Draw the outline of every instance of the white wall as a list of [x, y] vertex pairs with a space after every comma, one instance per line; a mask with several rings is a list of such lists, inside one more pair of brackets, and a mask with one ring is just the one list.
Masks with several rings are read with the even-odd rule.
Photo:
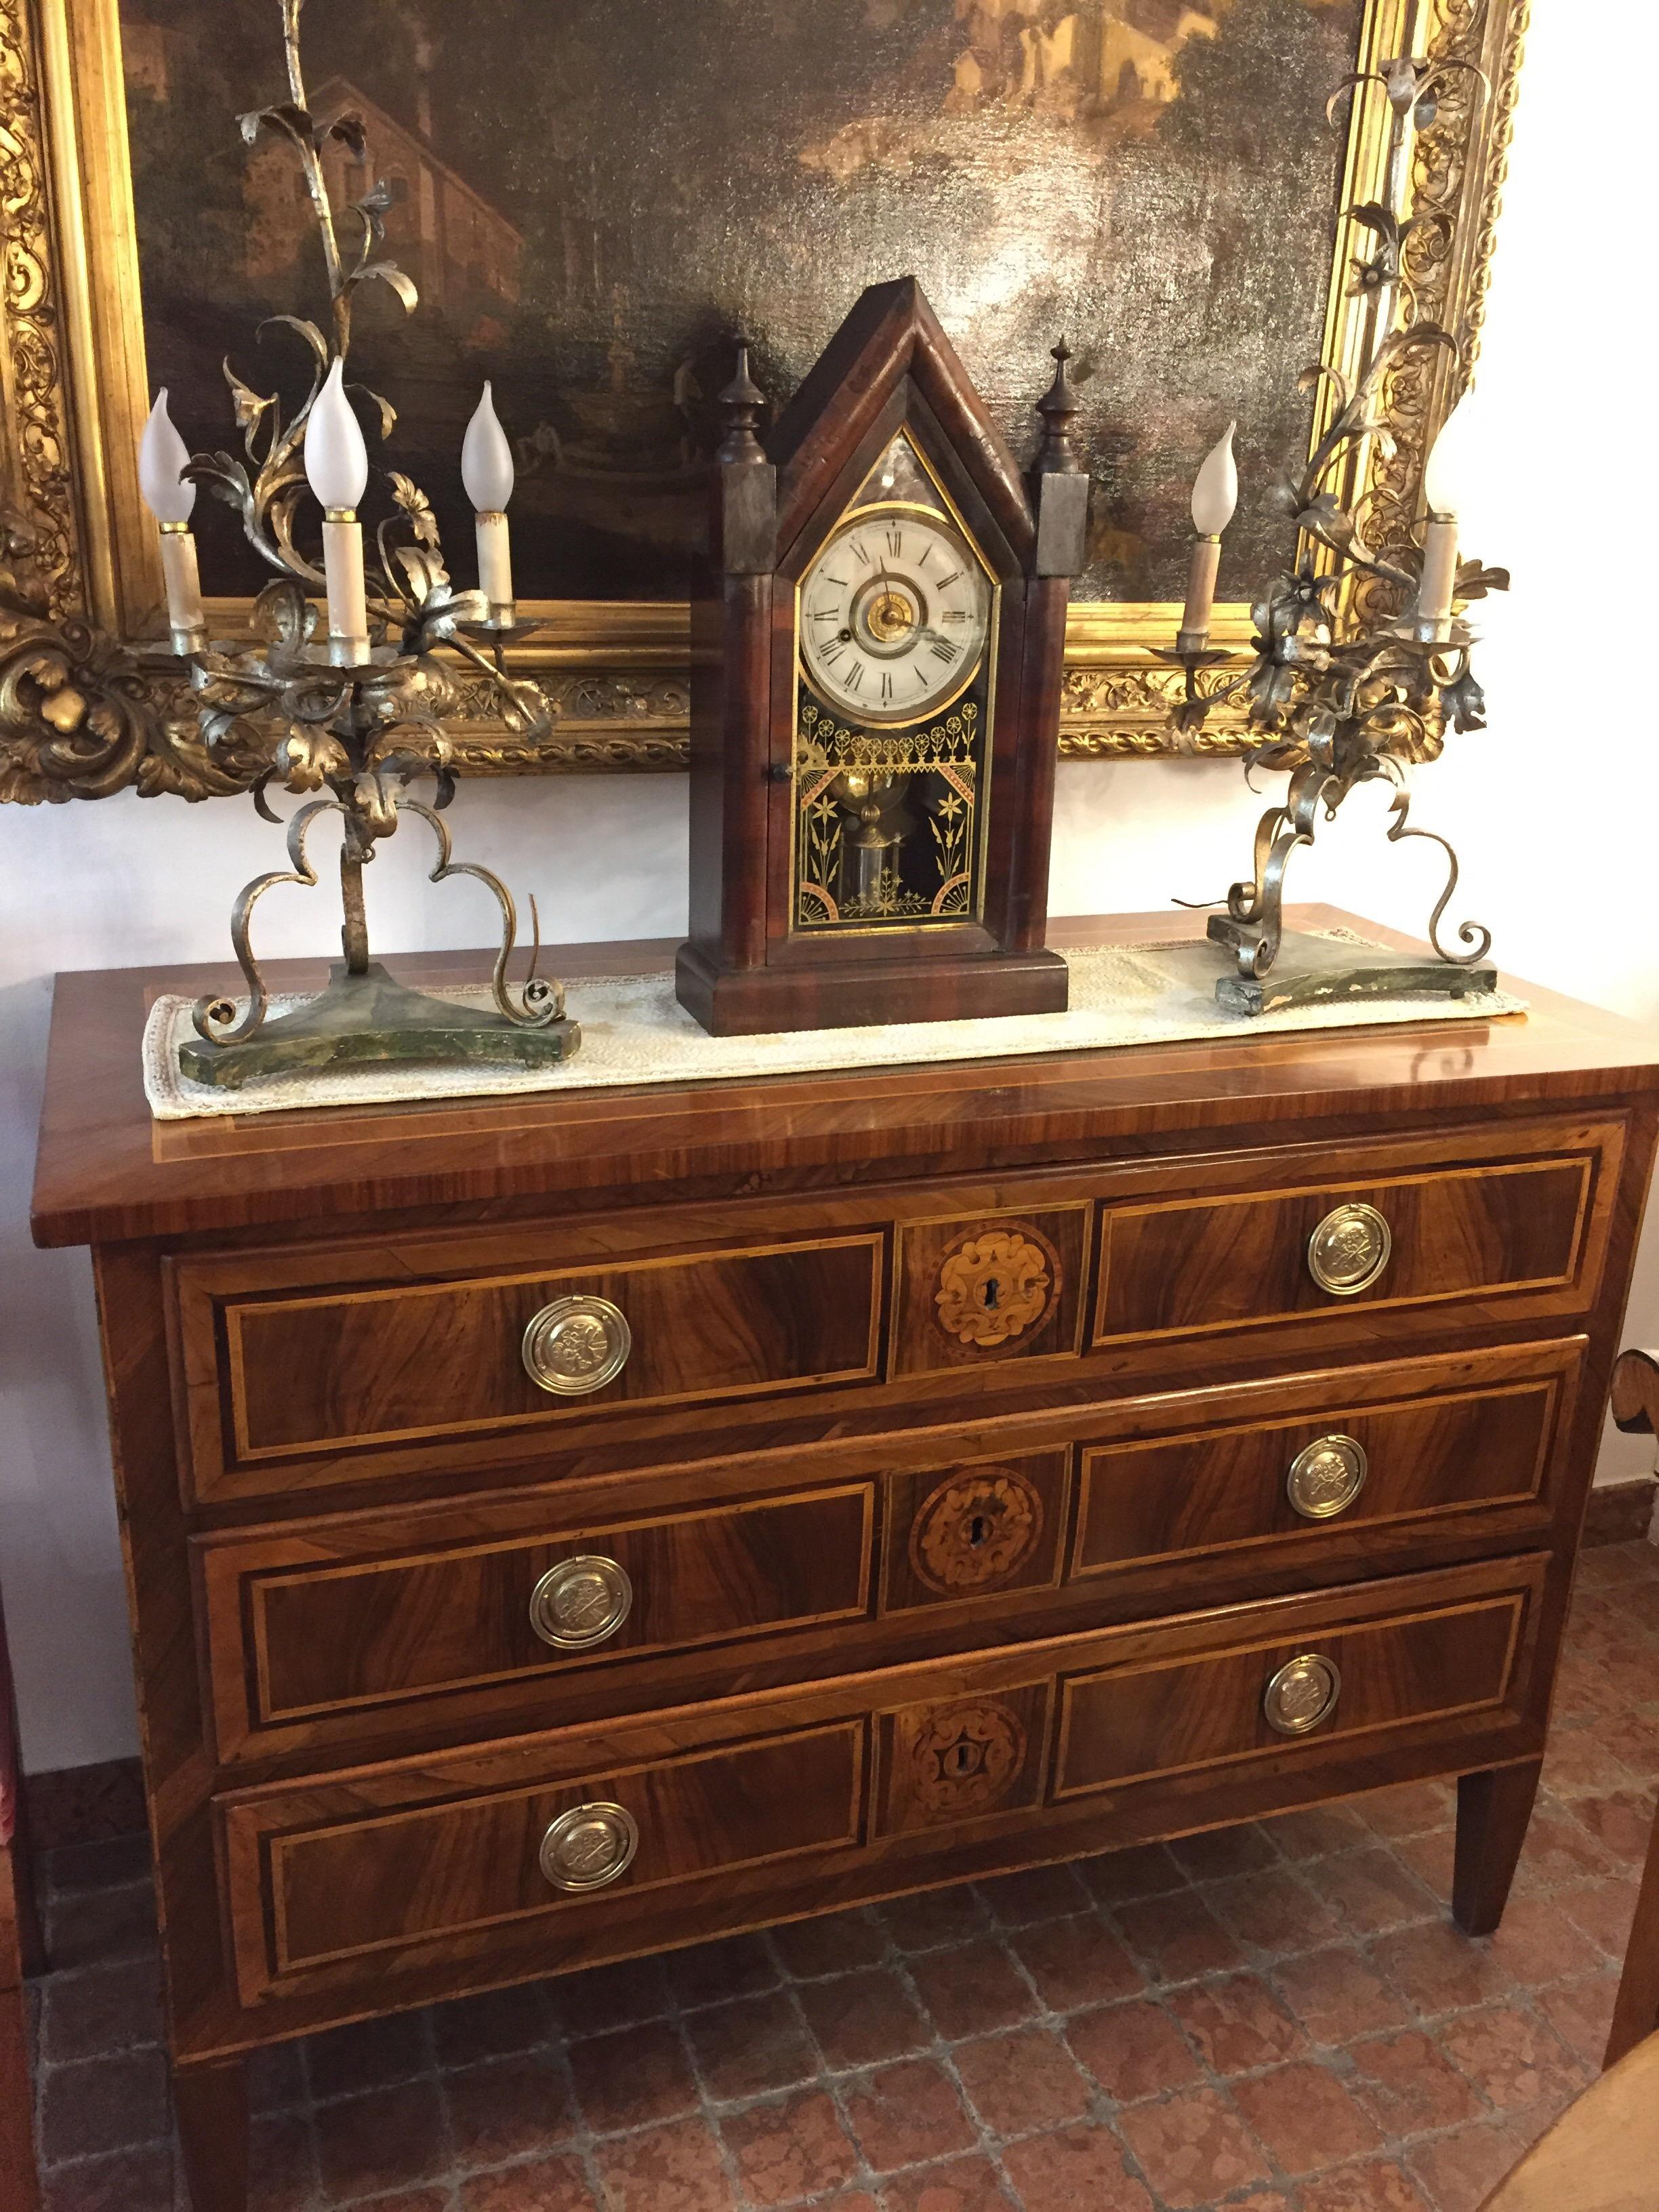
[[[1585, 86], [1579, 12], [1557, 2], [1536, 11], [1479, 386], [1484, 457], [1467, 501], [1476, 553], [1512, 565], [1517, 588], [1487, 619], [1492, 730], [1462, 740], [1419, 781], [1419, 818], [1450, 834], [1465, 857], [1463, 912], [1487, 921], [1508, 969], [1650, 1022], [1659, 1020], [1654, 856], [1659, 849], [1659, 763], [1638, 592], [1649, 590], [1650, 546], [1636, 526], [1629, 450], [1650, 410], [1648, 292], [1626, 210], [1643, 204], [1650, 131], [1647, 88], [1658, 41], [1642, 0], [1613, 0], [1598, 19], [1621, 65]], [[88, 1271], [83, 1253], [36, 1254], [27, 1240], [27, 1207], [52, 970], [208, 957], [224, 951], [228, 903], [246, 878], [275, 863], [270, 833], [244, 803], [121, 799], [44, 810], [0, 808], [0, 1557], [29, 1767], [39, 1771], [124, 1753], [135, 1740]], [[684, 922], [684, 784], [665, 778], [528, 782], [464, 788], [452, 818], [464, 850], [538, 895], [554, 938], [674, 934]], [[1171, 896], [1212, 898], [1246, 866], [1255, 810], [1237, 764], [1128, 764], [1062, 769], [1055, 832], [1054, 912], [1156, 909]], [[1381, 845], [1382, 804], [1364, 793], [1297, 867], [1293, 892], [1419, 927], [1437, 889], [1433, 851]], [[413, 838], [398, 838], [370, 878], [376, 942], [388, 949], [477, 943], [489, 928], [483, 895], [460, 885], [426, 897]], [[297, 894], [260, 912], [272, 953], [324, 947], [330, 925]], [[1607, 669], [1631, 686], [1628, 704], [1598, 692], [1586, 671], [1595, 629], [1617, 629], [1628, 612], [1638, 651]], [[1659, 1342], [1659, 1232], [1649, 1237], [1627, 1336]], [[1603, 1462], [1602, 1476], [1646, 1465], [1650, 1452], [1622, 1438]]]

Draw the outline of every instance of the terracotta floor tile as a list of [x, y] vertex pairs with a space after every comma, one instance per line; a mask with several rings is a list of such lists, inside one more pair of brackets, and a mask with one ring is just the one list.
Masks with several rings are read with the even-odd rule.
[[1521, 1895], [1510, 1899], [1498, 1928], [1486, 1943], [1490, 1954], [1519, 1985], [1536, 1988], [1593, 1972], [1601, 1962], [1597, 1947], [1562, 1913], [1555, 1899]]
[[972, 2106], [990, 2131], [1005, 2140], [1084, 2118], [1095, 2092], [1065, 2045], [1046, 2028], [1035, 2027], [963, 2044], [951, 2056]]
[[1168, 1847], [1172, 1857], [1194, 1883], [1217, 1881], [1279, 1866], [1279, 1854], [1260, 1824], [1246, 1823], [1204, 1832], [1173, 1840]]
[[1096, 1856], [1078, 1863], [1078, 1871], [1094, 1896], [1109, 1905], [1145, 1897], [1163, 1895], [1187, 1886], [1187, 1878], [1165, 1845], [1152, 1844]]
[[1553, 1729], [1543, 1763], [1542, 1786], [1558, 1798], [1567, 1801], [1632, 1787], [1631, 1774], [1607, 1748], [1595, 1728], [1562, 1729]]
[[936, 2060], [922, 2059], [902, 2062], [843, 2083], [841, 2095], [852, 2131], [872, 2172], [885, 2173], [965, 2151], [975, 2145], [977, 2133], [964, 2109], [957, 2086]]
[[1268, 2168], [1261, 2147], [1235, 2107], [1221, 2092], [1206, 2087], [1125, 2112], [1118, 2124], [1153, 2190], [1170, 2208], [1202, 2208], [1250, 2183], [1267, 2180]]
[[120, 1887], [149, 1877], [153, 1869], [149, 1834], [136, 1832], [38, 1852], [36, 1856], [36, 1881], [42, 1899], [48, 1892], [61, 1895], [76, 1891]]
[[1128, 2172], [1122, 2139], [1108, 2125], [1069, 2128], [1056, 2134], [1029, 2137], [1007, 2148], [1002, 2163], [1028, 2212], [1152, 2212], [1152, 2202], [1143, 2185]]
[[577, 2100], [592, 2133], [605, 2135], [665, 2121], [696, 2109], [699, 2094], [678, 2032], [667, 2022], [654, 2022], [572, 2045], [568, 2056]]
[[983, 1939], [953, 1949], [921, 1954], [910, 1962], [915, 1985], [941, 2035], [949, 2039], [984, 2033], [1029, 2019], [1036, 2009], [1036, 1998], [1000, 1942]]
[[305, 2045], [301, 2039], [269, 2046], [251, 2054], [248, 2063], [248, 2086], [251, 2112], [259, 2115], [299, 2106], [310, 2106], [311, 2094], [307, 2085]]
[[1438, 1921], [1384, 1936], [1369, 1947], [1370, 1957], [1419, 2013], [1427, 2018], [1487, 2002], [1510, 1992], [1513, 1983], [1504, 1964], [1492, 1954], [1488, 1943], [1468, 1939], [1447, 1921]]
[[1145, 1985], [1145, 1976], [1117, 1937], [1097, 1916], [1024, 1930], [1011, 1938], [1011, 1948], [1036, 1984], [1042, 2002], [1051, 2009], [1061, 2012], [1138, 1993]]
[[779, 1980], [778, 1970], [764, 1936], [757, 1934], [737, 1936], [670, 1953], [664, 1960], [672, 1994], [684, 2009], [710, 2004], [774, 1988]]
[[1365, 2161], [1304, 2182], [1298, 2191], [1299, 2212], [1434, 2212], [1415, 2183], [1393, 2161]]
[[1314, 1863], [1306, 1869], [1308, 1881], [1351, 1934], [1364, 1938], [1431, 1918], [1439, 1909], [1433, 1893], [1387, 1848], [1347, 1852]]
[[988, 1911], [972, 1886], [962, 1885], [896, 1899], [877, 1907], [878, 1917], [897, 1948], [907, 1954], [962, 1942], [984, 1932], [989, 1924]]
[[55, 2063], [159, 2043], [163, 2030], [160, 1960], [147, 1958], [72, 1975], [50, 1977], [45, 1984], [41, 2047], [44, 2058]]
[[115, 1888], [49, 1898], [45, 1909], [48, 1952], [55, 1971], [63, 1972], [89, 1966], [104, 1966], [125, 1959], [153, 1954], [158, 1942], [155, 1893], [151, 1881], [148, 1878]]
[[1126, 2105], [1187, 2086], [1200, 2077], [1200, 2064], [1171, 2014], [1159, 2004], [1144, 2000], [1076, 2014], [1066, 2024], [1066, 2036], [1074, 2054], [1111, 2099]]
[[854, 2190], [820, 2200], [814, 2212], [880, 2212], [880, 2208], [872, 2196], [862, 2190]]
[[1626, 1787], [1598, 1795], [1577, 1796], [1570, 1806], [1575, 1818], [1613, 1862], [1638, 1869], [1644, 1865], [1655, 1825], [1655, 1804], [1651, 1791]]
[[433, 2062], [427, 2013], [416, 2010], [354, 2024], [307, 2039], [307, 2062], [313, 2095], [319, 2099], [359, 2094], [369, 2089], [391, 2087], [430, 2072]]
[[573, 2039], [606, 2033], [623, 2026], [660, 2018], [670, 2003], [664, 1960], [654, 1956], [593, 1968], [552, 1980], [546, 1985], [550, 2006], [555, 2019], [566, 2035]]
[[1516, 2006], [1498, 2006], [1461, 2015], [1443, 2024], [1437, 2033], [1442, 2049], [1494, 2107], [1507, 2112], [1528, 2109], [1547, 2101], [1562, 2101], [1586, 2084], [1586, 2071], [1546, 2023]]
[[458, 2197], [458, 2212], [600, 2212], [580, 2163], [567, 2154], [520, 2164], [490, 2174], [472, 2177], [462, 2183]]
[[165, 2145], [140, 2151], [125, 2151], [111, 2156], [86, 2159], [51, 2174], [42, 2184], [44, 2212], [173, 2212], [175, 2185], [173, 2151]]
[[1401, 2137], [1452, 2127], [1478, 2117], [1484, 2109], [1465, 2075], [1449, 2063], [1426, 2032], [1414, 2030], [1389, 2037], [1362, 2039], [1348, 2048], [1354, 2069], [1347, 2085], [1387, 2137]]
[[1550, 1900], [1552, 1906], [1599, 1946], [1609, 1958], [1622, 1960], [1628, 1942], [1639, 1887], [1636, 1881], [1622, 1875], [1555, 1893]]
[[1516, 1887], [1520, 1893], [1577, 1885], [1611, 1871], [1613, 1863], [1606, 1852], [1565, 1810], [1553, 1814], [1540, 1808], [1533, 1816], [1517, 1871]]
[[[453, 2201], [450, 2190], [445, 2186], [393, 2191], [376, 2196], [372, 2203], [372, 2212], [450, 2212]], [[371, 2212], [371, 2208], [365, 2207], [365, 2212]]]
[[309, 2114], [290, 2113], [260, 2119], [251, 2127], [249, 2153], [249, 2212], [308, 2212], [319, 2186], [314, 2137]]
[[1381, 2147], [1382, 2136], [1377, 2126], [1335, 2074], [1318, 2064], [1301, 2063], [1234, 2082], [1231, 2088], [1238, 2107], [1281, 2170], [1292, 2174], [1311, 2173]]
[[980, 1882], [977, 1889], [1002, 1927], [1013, 1929], [1074, 1915], [1090, 1909], [1092, 1899], [1070, 1865], [1038, 1867]]
[[377, 2090], [319, 2107], [316, 2120], [319, 2166], [324, 2187], [335, 2199], [344, 2201], [426, 2182], [448, 2165], [450, 2158], [441, 2101], [429, 2081]]
[[1454, 1880], [1455, 1831], [1449, 1828], [1419, 1836], [1399, 1839], [1392, 1846], [1395, 1855], [1416, 1878], [1426, 1887], [1434, 1899], [1437, 1911], [1443, 1912], [1449, 1907]]
[[858, 2171], [858, 2157], [828, 2094], [816, 2088], [781, 2101], [757, 2105], [721, 2121], [721, 2136], [737, 2166], [744, 2193], [755, 2206], [770, 2208], [799, 2203], [851, 2182]]
[[1343, 2044], [1358, 2036], [1404, 2025], [1408, 2018], [1407, 2005], [1374, 1966], [1354, 1946], [1337, 1946], [1282, 1961], [1273, 1971], [1272, 1980], [1316, 2044]]
[[48, 2071], [40, 2087], [38, 2153], [43, 2166], [66, 2160], [124, 2150], [166, 2140], [169, 2133], [170, 2112], [165, 2063], [160, 2049], [150, 2049], [78, 2061]]
[[1370, 1840], [1371, 1833], [1357, 1809], [1344, 1803], [1296, 1812], [1264, 1821], [1261, 1826], [1280, 1852], [1291, 1862], [1302, 1863], [1358, 1846]]
[[1113, 1917], [1130, 1948], [1154, 1981], [1174, 1982], [1241, 1968], [1246, 1961], [1237, 1942], [1195, 1891], [1174, 1896], [1144, 1899], [1115, 1907]]
[[1275, 1954], [1307, 1951], [1328, 1942], [1342, 1933], [1334, 1913], [1297, 1871], [1281, 1867], [1206, 1886], [1200, 1894], [1246, 1945]]
[[862, 1909], [825, 1915], [786, 1924], [772, 1930], [772, 1944], [787, 1973], [804, 1978], [813, 1978], [874, 1965], [887, 1954], [888, 1932], [872, 1912]]
[[1300, 2058], [1309, 2047], [1304, 2032], [1273, 1990], [1258, 1976], [1245, 1974], [1218, 1981], [1194, 1984], [1172, 1992], [1168, 2005], [1214, 2072], [1224, 2077]]
[[881, 2212], [1007, 2212], [1012, 2202], [989, 2160], [975, 2157], [957, 2160], [916, 2172], [898, 2175], [884, 2185], [880, 2198]]
[[1620, 1972], [1614, 1969], [1540, 1992], [1535, 2000], [1539, 2008], [1570, 2049], [1593, 2069], [1600, 2069], [1606, 2051], [1620, 1980]]
[[1352, 1809], [1376, 1833], [1391, 1839], [1414, 1837], [1452, 1825], [1455, 1811], [1455, 1792], [1453, 1785], [1438, 1780], [1395, 1785], [1365, 1794], [1352, 1802]]
[[554, 2021], [547, 1984], [530, 1982], [433, 2008], [430, 2016], [434, 2047], [440, 2065], [458, 2065], [519, 2053], [547, 2039]]
[[601, 2181], [605, 2212], [736, 2212], [738, 2201], [723, 2165], [720, 2148], [705, 2120], [685, 2118], [668, 2125], [602, 2142], [592, 2156]]
[[1437, 2212], [1477, 2212], [1498, 2180], [1510, 2171], [1525, 2148], [1524, 2142], [1513, 2129], [1493, 2121], [1476, 2123], [1414, 2148], [1406, 2157], [1407, 2166]]
[[734, 2100], [796, 2086], [817, 2074], [819, 2059], [789, 1993], [779, 1990], [696, 2012], [686, 2017], [685, 2030], [697, 2071], [709, 2096], [719, 2101]]
[[828, 2064], [836, 2069], [869, 2065], [912, 2053], [933, 2040], [933, 2027], [894, 1972], [873, 1969], [832, 1979], [803, 1985], [798, 1995], [807, 2022]]
[[544, 2054], [525, 2053], [450, 2072], [441, 2078], [458, 2163], [468, 2168], [497, 2165], [561, 2144], [577, 2130], [577, 2115], [562, 2068]]

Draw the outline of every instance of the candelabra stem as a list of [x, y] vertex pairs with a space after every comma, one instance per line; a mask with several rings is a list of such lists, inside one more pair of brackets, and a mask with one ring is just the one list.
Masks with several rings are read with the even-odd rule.
[[340, 868], [343, 921], [342, 939], [347, 972], [356, 976], [367, 973], [370, 957], [362, 877], [363, 866], [372, 850], [362, 842], [349, 811], [345, 816], [345, 833], [341, 849]]

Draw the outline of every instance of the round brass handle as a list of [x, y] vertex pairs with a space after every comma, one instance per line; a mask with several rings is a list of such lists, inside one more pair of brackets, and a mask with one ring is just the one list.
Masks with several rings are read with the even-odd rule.
[[1305, 1653], [1283, 1664], [1268, 1680], [1264, 1695], [1263, 1713], [1271, 1728], [1287, 1736], [1309, 1734], [1329, 1718], [1336, 1710], [1341, 1686], [1340, 1673], [1333, 1661], [1322, 1655]]
[[1362, 1445], [1350, 1437], [1332, 1433], [1316, 1439], [1299, 1451], [1287, 1469], [1285, 1486], [1290, 1504], [1298, 1515], [1313, 1522], [1332, 1519], [1346, 1510], [1359, 1496], [1368, 1475], [1368, 1457]]
[[539, 1850], [540, 1869], [551, 1886], [566, 1892], [580, 1892], [599, 1888], [618, 1879], [632, 1863], [640, 1841], [637, 1823], [626, 1809], [615, 1802], [594, 1802], [574, 1807], [557, 1817], [546, 1830]]
[[540, 1389], [558, 1395], [579, 1395], [598, 1391], [622, 1372], [632, 1349], [631, 1328], [619, 1307], [597, 1295], [573, 1295], [557, 1298], [532, 1316], [523, 1334], [522, 1357], [526, 1371]]
[[1338, 1206], [1324, 1217], [1311, 1233], [1307, 1250], [1307, 1264], [1317, 1286], [1333, 1296], [1351, 1297], [1364, 1291], [1378, 1279], [1389, 1262], [1393, 1240], [1387, 1219], [1375, 1206], [1355, 1201]]
[[529, 1617], [533, 1632], [545, 1644], [560, 1650], [581, 1650], [601, 1644], [617, 1632], [628, 1618], [634, 1597], [630, 1577], [617, 1561], [603, 1555], [585, 1555], [558, 1561], [538, 1579], [529, 1601]]

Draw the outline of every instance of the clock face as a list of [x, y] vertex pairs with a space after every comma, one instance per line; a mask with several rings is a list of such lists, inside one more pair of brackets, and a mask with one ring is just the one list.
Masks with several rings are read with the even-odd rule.
[[983, 657], [991, 623], [991, 580], [959, 532], [941, 518], [913, 509], [888, 507], [856, 515], [837, 529], [809, 568], [799, 588], [802, 654], [810, 679], [825, 702], [865, 726], [915, 723], [960, 693]]

